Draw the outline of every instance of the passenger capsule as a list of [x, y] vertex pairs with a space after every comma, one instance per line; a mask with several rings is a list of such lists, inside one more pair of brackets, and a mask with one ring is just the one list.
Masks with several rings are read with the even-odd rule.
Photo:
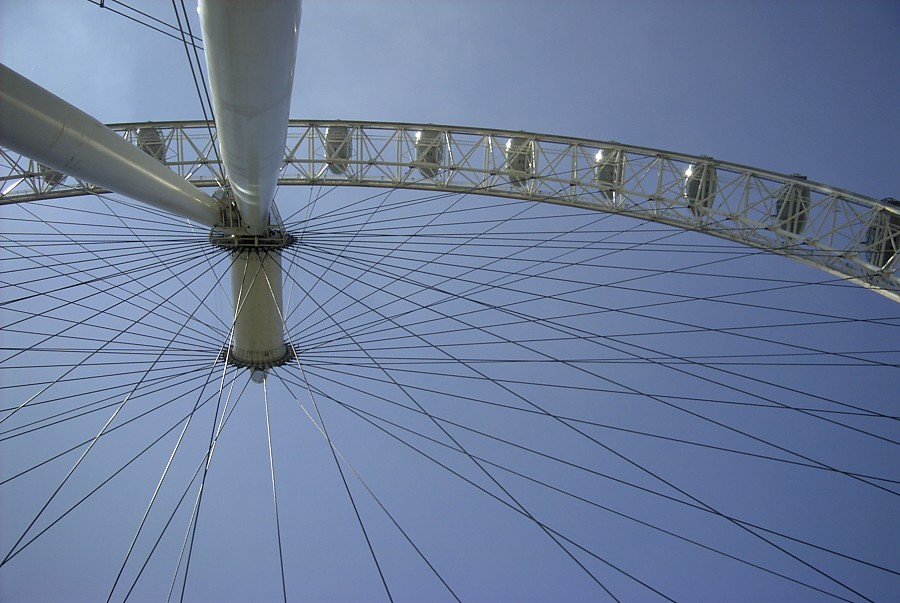
[[352, 138], [350, 129], [346, 126], [339, 125], [327, 127], [325, 135], [325, 141], [326, 161], [331, 171], [336, 174], [342, 174], [347, 170], [352, 153]]
[[624, 183], [625, 163], [625, 155], [623, 151], [619, 149], [599, 149], [595, 157], [594, 176], [595, 182], [599, 184], [601, 194], [608, 200], [613, 201], [616, 193]]
[[[867, 259], [873, 264], [883, 269], [900, 250], [900, 215], [890, 213], [882, 210], [876, 213], [873, 222], [868, 231], [865, 244]], [[900, 201], [892, 198], [882, 200], [886, 204], [900, 209]]]
[[[810, 202], [810, 192], [808, 186], [795, 182], [785, 185], [779, 194], [776, 203], [775, 210], [776, 224], [777, 228], [795, 235], [801, 234], [805, 228], [808, 218]], [[798, 174], [792, 174], [791, 176], [798, 179], [806, 180], [806, 177]]]
[[699, 217], [708, 213], [717, 193], [717, 174], [716, 169], [713, 165], [706, 163], [701, 163], [696, 165], [692, 165], [685, 171], [685, 190], [684, 194], [689, 208], [694, 215]]
[[416, 159], [416, 165], [422, 175], [427, 178], [434, 178], [439, 172], [442, 166], [444, 154], [444, 137], [441, 132], [434, 130], [424, 130], [416, 132], [415, 137]]
[[505, 151], [505, 165], [509, 182], [515, 186], [523, 186], [530, 177], [533, 176], [535, 170], [534, 151], [534, 142], [529, 139], [521, 137], [515, 137], [507, 140]]
[[146, 153], [151, 156], [162, 162], [166, 160], [167, 146], [160, 129], [155, 127], [138, 128], [135, 133], [135, 138], [137, 146]]

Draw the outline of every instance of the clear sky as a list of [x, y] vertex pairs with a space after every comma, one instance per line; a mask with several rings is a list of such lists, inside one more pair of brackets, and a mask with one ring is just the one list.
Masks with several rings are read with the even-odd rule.
[[[900, 393], [900, 307], [862, 288], [807, 287], [773, 294], [745, 294], [739, 301], [755, 306], [686, 307], [682, 315], [713, 328], [741, 327], [765, 337], [867, 359], [866, 367], [792, 363], [730, 366], [727, 387], [705, 381], [717, 368], [688, 375], [656, 364], [596, 363], [603, 375], [645, 394], [640, 401], [562, 368], [542, 366], [532, 375], [495, 367], [518, 394], [591, 421], [619, 428], [587, 430], [608, 448], [523, 413], [502, 413], [461, 403], [464, 396], [517, 405], [508, 389], [467, 384], [452, 367], [445, 378], [385, 372], [366, 385], [366, 369], [316, 368], [315, 388], [387, 418], [398, 418], [372, 396], [454, 389], [458, 398], [421, 393], [435, 413], [575, 463], [577, 469], [454, 429], [472, 453], [560, 488], [565, 496], [497, 468], [496, 477], [545, 524], [586, 548], [558, 546], [534, 524], [347, 413], [322, 403], [341, 450], [463, 601], [586, 600], [747, 600], [896, 600], [900, 591], [900, 433], [896, 419]], [[401, 121], [488, 127], [576, 136], [702, 155], [807, 178], [876, 198], [899, 197], [900, 4], [894, 0], [688, 1], [380, 0], [304, 1], [292, 118]], [[202, 114], [181, 43], [82, 0], [6, 0], [0, 4], [0, 61], [106, 123], [198, 119]], [[387, 600], [327, 447], [292, 399], [304, 390], [272, 383], [270, 394], [282, 467], [279, 498], [290, 600]], [[201, 522], [186, 600], [278, 600], [282, 597], [259, 387], [235, 413], [234, 435], [217, 449], [205, 525]], [[81, 510], [0, 569], [0, 598], [7, 600], [95, 600], [107, 594], [174, 440], [170, 438], [122, 476], [122, 485]], [[347, 477], [395, 600], [433, 601], [453, 599], [348, 470]], [[609, 322], [599, 315], [576, 327], [645, 335], [628, 339], [647, 355], [772, 354], [788, 351], [778, 345], [709, 335], [654, 338], [658, 320], [632, 327], [630, 313]], [[3, 556], [76, 458], [71, 456], [41, 476], [0, 486]], [[798, 413], [760, 412], [696, 400], [769, 401], [834, 410], [823, 397], [895, 417], [833, 416], [875, 438]], [[168, 588], [193, 498], [189, 497], [178, 523], [133, 596], [156, 601]], [[781, 259], [745, 259], [723, 268], [724, 275], [817, 282], [827, 277]], [[634, 435], [630, 429], [795, 461], [803, 457], [878, 479], [872, 485], [846, 475]], [[640, 298], [652, 304], [669, 291], [697, 294], [754, 289], [750, 285], [662, 278]], [[621, 256], [619, 269], [694, 265], [701, 259], [673, 248]], [[652, 403], [664, 397], [789, 449], [793, 455]], [[783, 535], [760, 531], [771, 543], [686, 505], [686, 491], [733, 516]], [[55, 435], [3, 442], [4, 477], [19, 455], [44, 459], [34, 447], [53, 446]], [[507, 497], [467, 460], [426, 442], [422, 446], [505, 501]], [[787, 576], [782, 579], [596, 507], [600, 504]], [[108, 444], [96, 476], [138, 451], [124, 438]], [[126, 3], [173, 23], [170, 3], [135, 0]], [[276, 199], [283, 215], [307, 200], [310, 191], [281, 191]], [[607, 304], [636, 307], [641, 301], [603, 289], [590, 291]], [[629, 468], [611, 449], [667, 479], [669, 485]], [[507, 335], [523, 341], [546, 335], [539, 328], [517, 326]], [[539, 210], [526, 224], [532, 233], [556, 228]], [[849, 561], [789, 539], [786, 534], [868, 563]], [[65, 498], [71, 504], [94, 483], [88, 476]], [[68, 426], [81, 434], [94, 434], [103, 422]], [[572, 385], [552, 391], [525, 383], [532, 380]], [[146, 423], [145, 437], [156, 437], [166, 420]], [[558, 354], [581, 352], [582, 342], [571, 338]], [[424, 432], [445, 442], [432, 424], [410, 421]], [[808, 308], [843, 321], [797, 316]], [[638, 485], [682, 501], [642, 495]], [[605, 471], [631, 484], [596, 478]], [[800, 326], [763, 329], [759, 325], [793, 323]], [[157, 290], [177, 296], [172, 281]], [[693, 236], [690, 245], [718, 244]]]

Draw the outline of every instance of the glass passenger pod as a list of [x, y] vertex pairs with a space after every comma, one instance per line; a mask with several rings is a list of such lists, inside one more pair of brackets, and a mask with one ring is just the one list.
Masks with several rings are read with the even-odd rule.
[[325, 136], [325, 145], [326, 161], [331, 172], [337, 174], [344, 174], [349, 166], [349, 161], [352, 155], [352, 139], [350, 127], [339, 125], [326, 127]]
[[66, 176], [65, 174], [42, 164], [37, 164], [38, 173], [41, 177], [44, 183], [50, 188], [54, 188], [59, 185], [65, 180]]
[[625, 164], [625, 155], [623, 151], [619, 149], [601, 149], [596, 152], [594, 171], [594, 180], [600, 187], [601, 194], [609, 201], [613, 201], [616, 193], [622, 186], [624, 182]]
[[[784, 186], [778, 195], [775, 207], [776, 228], [799, 236], [804, 230], [808, 220], [810, 201], [809, 187], [798, 182], [792, 182]], [[798, 174], [792, 174], [791, 177], [801, 180], [806, 180], [806, 177]]]
[[151, 156], [162, 162], [166, 161], [167, 145], [159, 128], [153, 127], [146, 128], [140, 128], [135, 131], [135, 141], [138, 147], [146, 153]]
[[[886, 269], [892, 258], [900, 252], [900, 215], [881, 210], [877, 212], [868, 231], [865, 243], [866, 254], [867, 260], [880, 269]], [[883, 199], [884, 204], [900, 209], [900, 201], [892, 198]]]
[[529, 178], [533, 177], [535, 169], [534, 146], [534, 141], [523, 137], [514, 137], [507, 140], [505, 148], [505, 166], [508, 179], [511, 184], [518, 187], [524, 186]]
[[424, 130], [416, 132], [415, 137], [416, 161], [416, 165], [424, 178], [434, 178], [441, 171], [444, 155], [444, 136], [440, 131], [434, 130]]
[[698, 217], [708, 214], [717, 193], [717, 175], [716, 168], [708, 163], [699, 163], [688, 168], [685, 173], [685, 189], [684, 194], [690, 211]]

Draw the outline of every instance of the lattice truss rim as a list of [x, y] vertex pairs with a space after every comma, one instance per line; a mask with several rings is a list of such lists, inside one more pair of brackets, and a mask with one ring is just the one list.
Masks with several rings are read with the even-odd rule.
[[[683, 154], [606, 141], [503, 130], [426, 124], [323, 120], [290, 120], [281, 185], [369, 186], [467, 193], [555, 203], [623, 215], [701, 232], [783, 255], [873, 289], [900, 302], [900, 204], [890, 199], [878, 200], [802, 178], [722, 161], [711, 157]], [[225, 180], [214, 147], [215, 125], [204, 121], [115, 124], [111, 127], [199, 187], [218, 186]], [[99, 193], [102, 189], [45, 167], [28, 158], [0, 148], [0, 204]]]

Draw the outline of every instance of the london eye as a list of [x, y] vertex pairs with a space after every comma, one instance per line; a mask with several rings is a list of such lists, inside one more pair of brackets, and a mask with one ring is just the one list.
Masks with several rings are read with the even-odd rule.
[[[823, 42], [802, 14], [709, 13], [698, 4], [683, 15], [655, 4], [649, 13], [539, 3], [411, 7], [363, 5], [342, 9], [306, 2], [298, 37], [299, 1], [201, 3], [201, 12], [139, 3], [9, 4], [0, 13], [22, 29], [4, 37], [0, 217], [2, 244], [0, 474], [0, 592], [5, 600], [830, 600], [887, 601], [900, 590], [900, 483], [898, 414], [900, 361], [900, 219], [895, 162], [897, 115], [877, 113], [895, 79], [854, 75], [898, 22], [895, 10], [873, 6], [850, 18], [835, 7], [822, 10], [823, 23], [842, 22], [855, 44]], [[789, 31], [797, 35], [784, 56], [744, 54]], [[809, 83], [831, 71], [846, 95]], [[33, 115], [64, 125], [47, 133], [27, 120]], [[241, 58], [240, 48], [274, 48], [273, 56]], [[72, 156], [53, 155], [75, 130], [72, 147]], [[111, 126], [86, 140], [94, 118]], [[599, 42], [591, 31], [621, 24]], [[721, 51], [721, 67], [697, 51]], [[238, 102], [267, 108], [247, 117]], [[724, 27], [738, 17], [750, 20], [744, 29]]]

